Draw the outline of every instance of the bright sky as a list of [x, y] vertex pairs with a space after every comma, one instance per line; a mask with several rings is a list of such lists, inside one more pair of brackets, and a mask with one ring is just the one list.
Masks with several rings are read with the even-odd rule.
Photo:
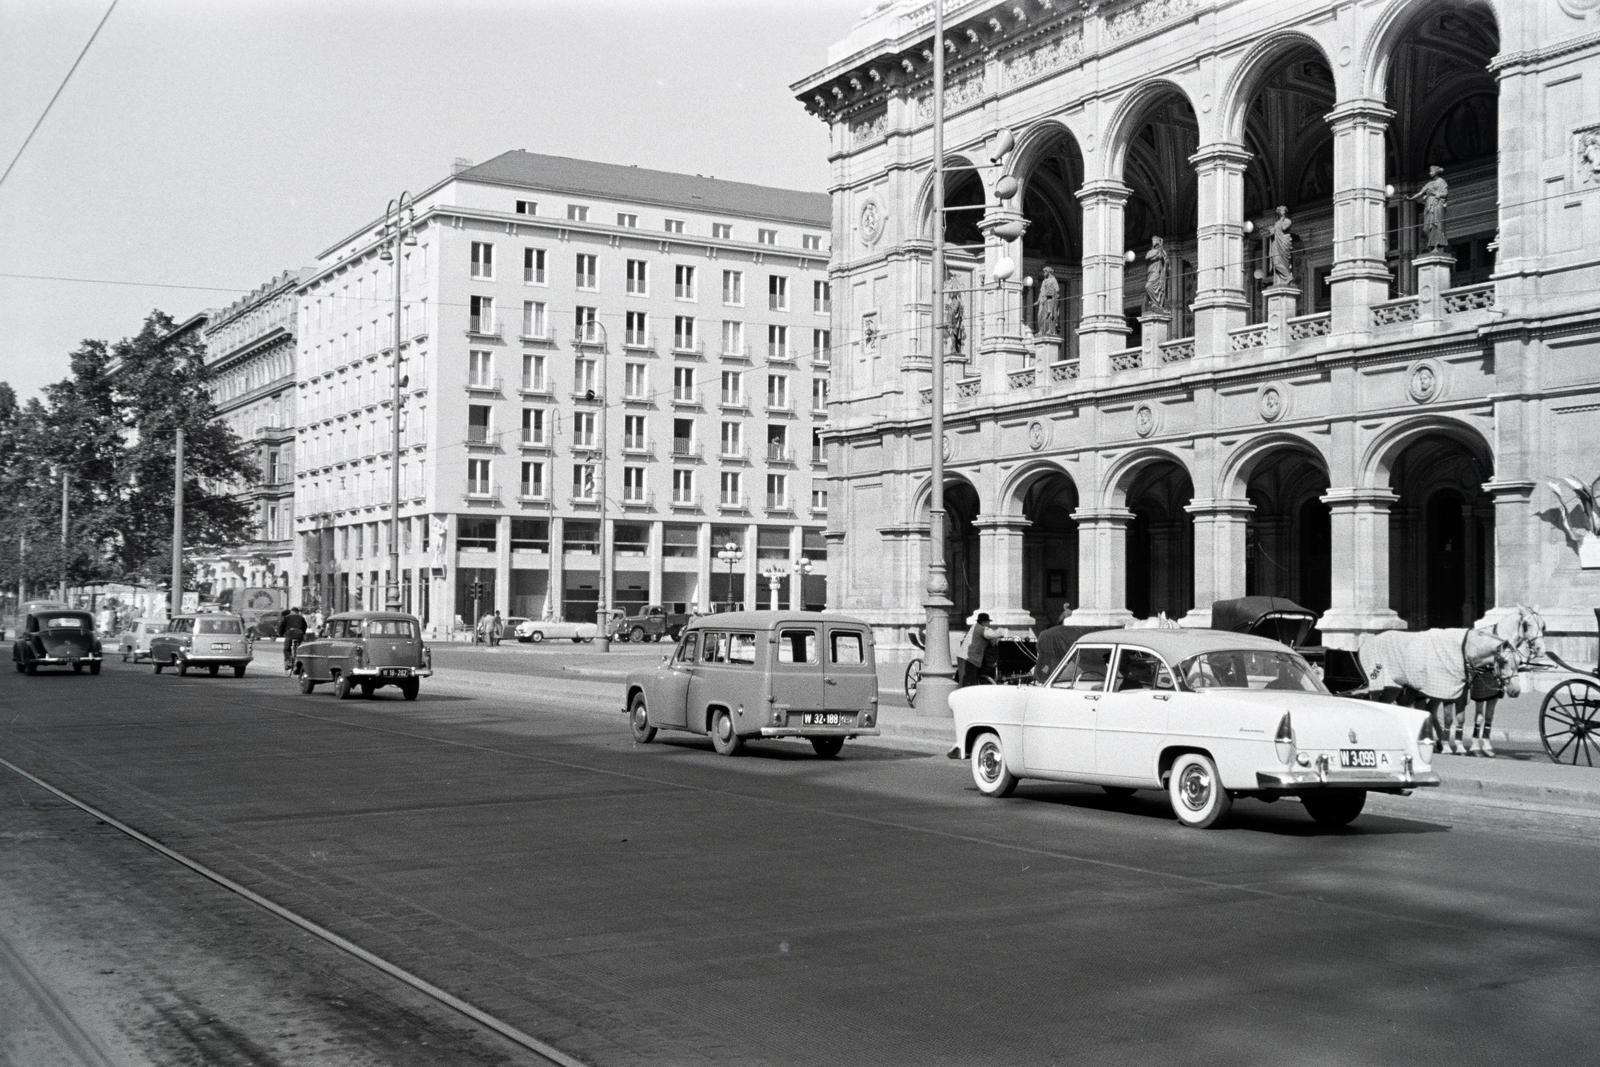
[[[121, 0], [0, 189], [0, 376], [24, 398], [68, 374], [68, 356], [86, 337], [114, 341], [137, 332], [147, 312], [158, 307], [180, 320], [207, 307], [222, 307], [285, 269], [310, 264], [316, 253], [382, 212], [389, 198], [443, 179], [458, 156], [478, 163], [513, 148], [822, 192], [828, 180], [826, 127], [791, 96], [786, 86], [824, 66], [827, 48], [847, 35], [869, 0]], [[10, 166], [112, 0], [0, 0], [0, 169]]]

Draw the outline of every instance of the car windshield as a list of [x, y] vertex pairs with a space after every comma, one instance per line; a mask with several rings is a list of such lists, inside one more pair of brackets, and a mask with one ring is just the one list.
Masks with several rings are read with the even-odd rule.
[[230, 618], [228, 619], [199, 619], [196, 624], [196, 632], [202, 634], [238, 634], [242, 632], [242, 622], [238, 619]]
[[388, 619], [368, 620], [366, 627], [366, 635], [370, 637], [386, 636], [411, 638], [415, 636], [415, 629], [410, 620]]
[[1293, 652], [1250, 649], [1209, 651], [1190, 658], [1180, 664], [1179, 673], [1187, 689], [1197, 691], [1220, 689], [1259, 689], [1322, 693], [1328, 692], [1318, 675], [1303, 659]]

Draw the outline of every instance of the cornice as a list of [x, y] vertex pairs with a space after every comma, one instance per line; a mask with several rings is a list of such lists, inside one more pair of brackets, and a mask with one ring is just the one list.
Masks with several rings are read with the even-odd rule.
[[1492, 58], [1487, 69], [1493, 74], [1516, 67], [1535, 65], [1585, 50], [1600, 47], [1600, 31], [1592, 31], [1545, 47], [1504, 53]]

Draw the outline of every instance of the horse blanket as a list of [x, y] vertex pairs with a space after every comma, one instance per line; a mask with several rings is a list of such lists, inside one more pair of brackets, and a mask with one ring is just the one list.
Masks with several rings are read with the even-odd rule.
[[1467, 677], [1463, 648], [1468, 631], [1462, 628], [1419, 631], [1389, 631], [1377, 634], [1360, 646], [1359, 658], [1371, 689], [1410, 687], [1433, 699], [1452, 701], [1460, 699], [1466, 691]]

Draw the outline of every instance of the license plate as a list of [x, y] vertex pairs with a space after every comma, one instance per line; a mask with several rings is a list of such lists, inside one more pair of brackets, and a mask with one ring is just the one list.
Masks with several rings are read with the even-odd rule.
[[408, 677], [411, 673], [410, 668], [385, 667], [380, 669], [380, 676], [385, 677]]
[[1369, 749], [1340, 749], [1340, 766], [1344, 768], [1377, 768], [1376, 751]]
[[803, 713], [802, 720], [803, 725], [838, 726], [846, 724], [846, 717], [840, 713]]
[[231, 650], [231, 642], [217, 642], [212, 646], [213, 650]]

